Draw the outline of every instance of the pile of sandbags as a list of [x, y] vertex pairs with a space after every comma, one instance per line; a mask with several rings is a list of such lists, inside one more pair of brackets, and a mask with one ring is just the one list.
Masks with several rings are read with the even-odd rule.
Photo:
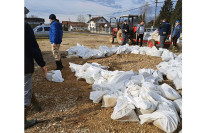
[[146, 122], [153, 122], [153, 124], [166, 132], [174, 132], [177, 128], [178, 124], [180, 120], [178, 113], [182, 114], [182, 108], [181, 97], [170, 85], [166, 84], [159, 85], [158, 82], [163, 82], [163, 73], [157, 70], [149, 69], [140, 69], [138, 73], [131, 71], [107, 71], [108, 68], [96, 63], [80, 65], [70, 63], [70, 67], [72, 71], [78, 79], [81, 78], [85, 79], [88, 83], [92, 84], [92, 90], [90, 94], [90, 98], [94, 103], [98, 103], [102, 101], [102, 107], [114, 107], [114, 110], [111, 116], [113, 120], [138, 122], [140, 118], [140, 123], [142, 124]]
[[[182, 89], [182, 54], [178, 55], [179, 56], [175, 56], [172, 54], [166, 54], [166, 58], [164, 58], [168, 60], [163, 62], [162, 62], [157, 65], [158, 70], [162, 73], [168, 78], [166, 79], [172, 80], [174, 84], [175, 85], [177, 90]], [[172, 55], [171, 57], [169, 56]]]

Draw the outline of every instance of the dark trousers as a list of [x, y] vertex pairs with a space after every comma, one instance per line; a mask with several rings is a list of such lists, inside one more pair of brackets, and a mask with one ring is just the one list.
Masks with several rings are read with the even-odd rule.
[[139, 37], [137, 34], [137, 40], [136, 44], [137, 46], [140, 38], [140, 46], [142, 46], [143, 39], [143, 35], [145, 34], [139, 34]]
[[125, 45], [128, 41], [128, 34], [124, 33], [122, 33], [123, 41], [122, 40], [122, 45]]
[[177, 39], [179, 38], [173, 37], [172, 39], [174, 47], [175, 45], [176, 47]]
[[160, 36], [160, 48], [164, 48], [164, 44], [167, 38], [167, 36]]

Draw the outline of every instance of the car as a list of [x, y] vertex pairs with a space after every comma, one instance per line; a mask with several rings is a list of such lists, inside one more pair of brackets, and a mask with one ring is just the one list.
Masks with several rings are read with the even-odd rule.
[[49, 33], [50, 25], [40, 25], [36, 27], [33, 29], [33, 30], [36, 38], [41, 37], [49, 37]]

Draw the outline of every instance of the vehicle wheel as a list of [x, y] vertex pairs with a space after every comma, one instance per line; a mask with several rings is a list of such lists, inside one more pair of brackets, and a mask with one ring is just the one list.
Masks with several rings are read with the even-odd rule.
[[114, 39], [113, 35], [109, 38], [109, 42], [113, 44], [114, 43]]
[[156, 43], [154, 39], [152, 39], [147, 42], [147, 46], [153, 48], [151, 47], [156, 46]]
[[122, 40], [122, 30], [120, 30], [122, 29], [118, 30], [117, 35], [117, 41], [121, 46]]

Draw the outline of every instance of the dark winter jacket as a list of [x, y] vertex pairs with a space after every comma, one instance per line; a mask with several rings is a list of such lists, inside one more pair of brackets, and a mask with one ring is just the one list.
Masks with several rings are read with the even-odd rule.
[[[122, 27], [122, 33], [128, 34], [129, 30], [129, 25], [127, 24], [123, 24]], [[124, 31], [127, 30], [127, 32]]]
[[49, 32], [49, 37], [51, 44], [61, 44], [62, 40], [63, 33], [62, 28], [61, 22], [60, 24], [58, 21], [53, 21], [51, 24]]
[[45, 65], [45, 61], [44, 63], [43, 57], [41, 53], [41, 51], [35, 38], [33, 30], [28, 23], [25, 23], [25, 35], [24, 50], [25, 54], [24, 52], [25, 58], [24, 56], [25, 61], [24, 65], [25, 70], [25, 74], [32, 73], [34, 72], [34, 59], [40, 67], [46, 66]]
[[159, 27], [159, 35], [162, 36], [168, 36], [170, 34], [171, 30], [171, 25], [170, 24], [166, 22], [162, 22], [160, 26]]
[[181, 27], [180, 24], [176, 26], [175, 26], [172, 36], [173, 37], [179, 38], [180, 36], [181, 31]]

